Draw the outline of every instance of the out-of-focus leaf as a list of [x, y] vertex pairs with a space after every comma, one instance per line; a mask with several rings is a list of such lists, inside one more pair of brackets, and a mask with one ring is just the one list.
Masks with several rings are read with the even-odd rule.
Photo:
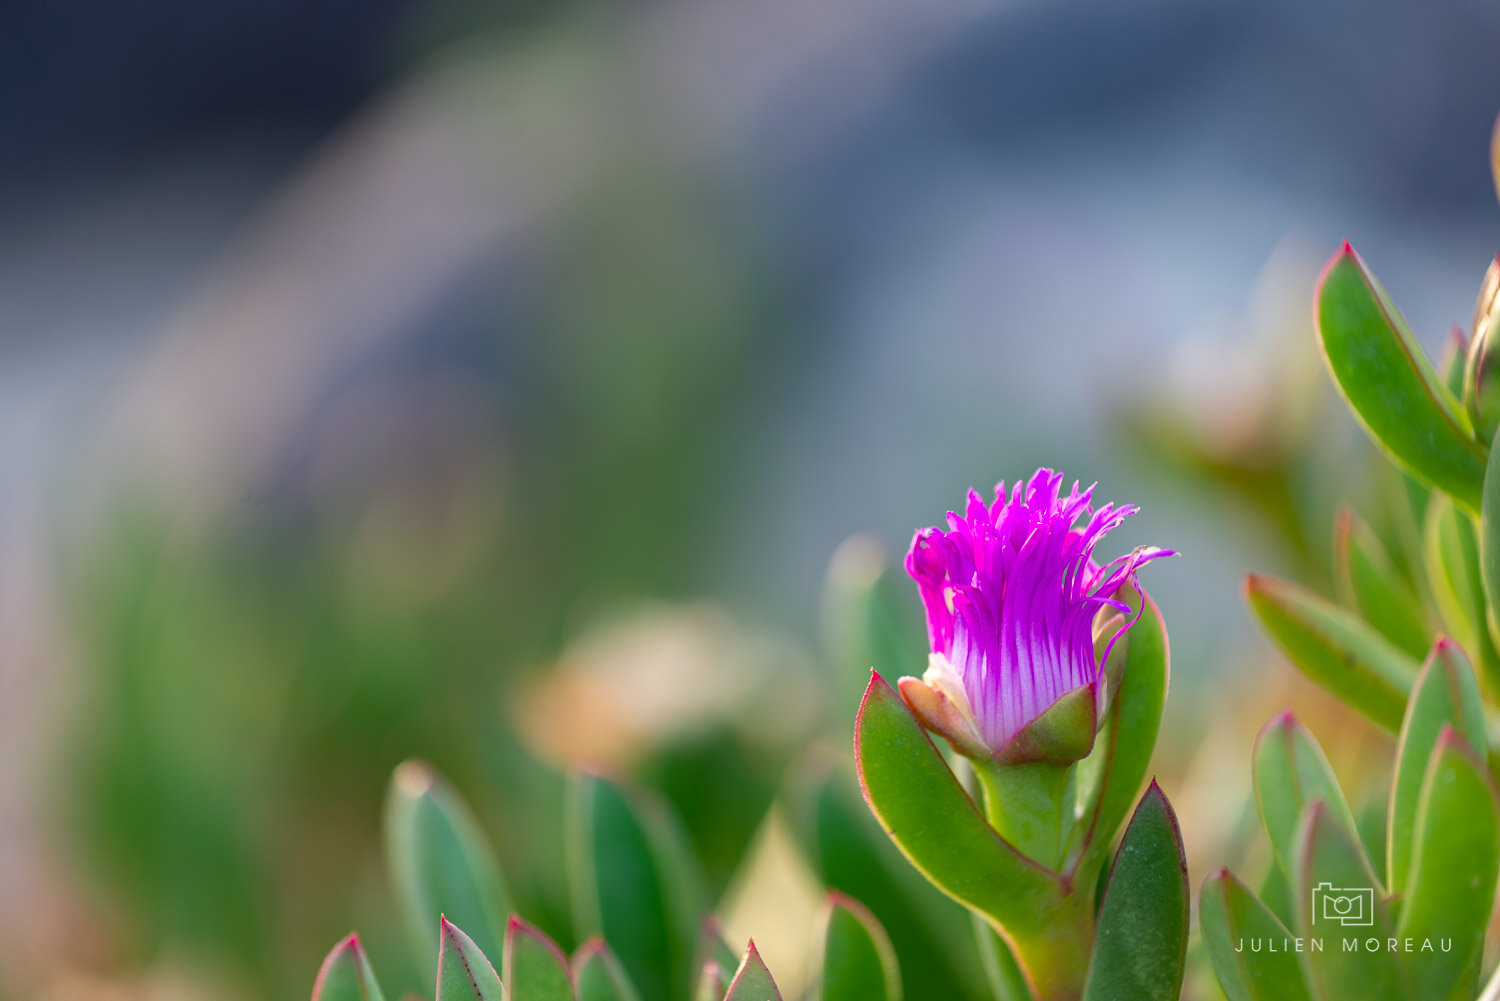
[[1323, 751], [1309, 731], [1288, 710], [1273, 719], [1261, 730], [1255, 745], [1253, 770], [1256, 795], [1263, 823], [1279, 864], [1289, 874], [1295, 872], [1300, 822], [1308, 805], [1319, 800], [1326, 804], [1330, 822], [1340, 824], [1351, 837], [1357, 837], [1355, 820]]
[[692, 997], [694, 1001], [723, 1001], [730, 985], [730, 972], [717, 961], [710, 961], [701, 968]]
[[1301, 966], [1292, 948], [1293, 935], [1272, 911], [1226, 869], [1219, 869], [1206, 878], [1200, 897], [1200, 925], [1202, 937], [1220, 985], [1229, 1001], [1311, 1001]]
[[572, 973], [578, 1001], [642, 1001], [620, 962], [602, 939], [596, 937], [590, 939], [577, 949], [572, 960]]
[[1141, 609], [1139, 620], [1120, 642], [1128, 644], [1119, 685], [1102, 717], [1094, 751], [1076, 766], [1077, 800], [1085, 805], [1065, 853], [1065, 868], [1080, 884], [1090, 884], [1108, 856], [1115, 834], [1130, 810], [1145, 779], [1159, 728], [1170, 676], [1170, 654], [1167, 634], [1159, 609], [1146, 593], [1127, 587], [1116, 596]]
[[1417, 826], [1418, 806], [1430, 757], [1443, 729], [1449, 725], [1474, 747], [1487, 747], [1483, 706], [1474, 673], [1462, 649], [1446, 638], [1439, 639], [1418, 677], [1399, 736], [1393, 777], [1387, 836], [1387, 869], [1391, 893], [1403, 893], [1407, 884]]
[[313, 1001], [383, 1001], [383, 996], [357, 934], [350, 934], [332, 949], [321, 966], [311, 996]]
[[[1396, 936], [1390, 905], [1361, 846], [1342, 820], [1335, 820], [1325, 803], [1318, 799], [1307, 808], [1300, 828], [1296, 878], [1300, 935], [1307, 941], [1304, 963], [1314, 995], [1328, 999], [1357, 999], [1373, 1001], [1400, 1001], [1414, 996], [1412, 981], [1401, 954], [1388, 950], [1388, 941]], [[1346, 939], [1353, 940], [1354, 948], [1346, 948]]]
[[873, 671], [856, 723], [855, 758], [867, 802], [894, 842], [934, 884], [965, 904], [987, 914], [1005, 926], [1040, 930], [1063, 899], [1061, 878], [1021, 855], [992, 829], [895, 690]]
[[710, 961], [716, 962], [724, 969], [731, 970], [738, 966], [739, 953], [730, 946], [725, 936], [722, 924], [716, 916], [710, 915], [703, 918], [699, 925], [699, 931], [694, 952], [693, 969], [700, 970]]
[[554, 942], [539, 930], [512, 915], [506, 927], [503, 965], [504, 977], [514, 1001], [576, 1001], [567, 958]]
[[1335, 529], [1335, 569], [1342, 600], [1400, 649], [1415, 657], [1422, 657], [1430, 646], [1432, 630], [1424, 617], [1420, 599], [1395, 568], [1379, 539], [1367, 523], [1347, 507], [1340, 510]]
[[1430, 590], [1447, 628], [1476, 659], [1476, 666], [1483, 670], [1487, 662], [1493, 666], [1496, 659], [1486, 620], [1487, 615], [1478, 530], [1474, 520], [1445, 497], [1437, 496], [1430, 503], [1424, 529], [1424, 562], [1427, 568]]
[[[793, 770], [783, 802], [792, 831], [823, 886], [859, 897], [891, 935], [899, 959], [909, 997], [976, 998], [985, 996], [980, 954], [970, 934], [972, 912], [927, 882], [884, 833], [861, 796], [857, 782], [843, 755], [824, 754], [815, 749]], [[731, 971], [738, 963], [737, 953], [723, 964]]]
[[[1472, 998], [1476, 992], [1486, 930], [1494, 902], [1497, 878], [1500, 873], [1500, 806], [1486, 764], [1451, 726], [1445, 726], [1437, 741], [1423, 781], [1413, 846], [1410, 886], [1401, 907], [1396, 933], [1399, 941], [1411, 940], [1417, 945], [1409, 960], [1420, 998], [1441, 1001]], [[1451, 952], [1441, 948], [1442, 939], [1451, 939]]]
[[1485, 442], [1491, 441], [1500, 418], [1500, 374], [1496, 371], [1498, 343], [1496, 325], [1500, 318], [1500, 255], [1488, 267], [1477, 296], [1463, 379], [1463, 398], [1466, 411], [1478, 438]]
[[862, 904], [843, 894], [833, 892], [828, 895], [820, 921], [821, 967], [815, 998], [821, 1001], [898, 1001], [902, 998], [900, 972], [895, 952], [885, 931], [874, 917]]
[[781, 1001], [781, 994], [758, 952], [752, 940], [736, 973], [731, 982], [724, 1001]]
[[1493, 638], [1500, 633], [1500, 620], [1496, 619], [1500, 611], [1500, 447], [1491, 451], [1486, 472], [1482, 510], [1478, 533], [1479, 563], [1483, 595], [1485, 599], [1487, 635]]
[[1320, 342], [1334, 380], [1358, 418], [1377, 443], [1414, 474], [1449, 494], [1470, 510], [1478, 511], [1484, 472], [1485, 449], [1474, 439], [1467, 415], [1428, 362], [1414, 336], [1360, 258], [1347, 243], [1326, 267], [1317, 291], [1316, 318]]
[[830, 563], [822, 600], [823, 646], [834, 674], [836, 705], [848, 707], [856, 704], [872, 668], [884, 675], [921, 674], [926, 665], [926, 649], [916, 601], [906, 600], [911, 584], [902, 574], [893, 575], [885, 553], [873, 539], [856, 535], [840, 545]]
[[1097, 931], [1083, 996], [1085, 1001], [1110, 1001], [1127, 997], [1135, 1001], [1177, 1001], [1182, 987], [1189, 923], [1189, 891], [1180, 831], [1168, 800], [1153, 780], [1139, 804], [1122, 838], [1098, 915]]
[[1420, 666], [1417, 660], [1402, 651], [1360, 618], [1293, 583], [1252, 573], [1246, 577], [1247, 602], [1267, 632], [1296, 667], [1326, 689], [1379, 724], [1395, 732], [1401, 723], [1407, 694]]
[[609, 942], [644, 997], [686, 996], [699, 914], [698, 899], [701, 882], [674, 819], [661, 803], [599, 775], [585, 773], [574, 776], [568, 816], [567, 853], [575, 926], [581, 934], [600, 935]]
[[440, 921], [440, 942], [437, 966], [436, 1001], [506, 1001], [507, 994], [490, 960], [469, 936], [443, 917]]
[[987, 979], [995, 1001], [1034, 1001], [1033, 994], [1009, 944], [1004, 941], [992, 925], [979, 914], [970, 912], [971, 921]]
[[407, 922], [418, 963], [429, 972], [433, 971], [430, 930], [439, 917], [444, 915], [472, 930], [473, 938], [487, 955], [500, 956], [505, 917], [510, 907], [509, 895], [494, 855], [473, 814], [457, 794], [428, 764], [407, 760], [394, 771], [385, 804], [384, 837], [390, 877]]

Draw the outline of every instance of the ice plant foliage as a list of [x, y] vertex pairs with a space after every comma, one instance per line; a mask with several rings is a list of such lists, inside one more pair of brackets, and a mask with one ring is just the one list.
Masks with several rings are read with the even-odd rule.
[[[946, 528], [930, 527], [917, 531], [905, 563], [925, 606], [931, 653], [924, 679], [902, 678], [901, 692], [921, 720], [969, 756], [1011, 763], [1038, 760], [1071, 761], [1088, 754], [1105, 694], [1100, 670], [1115, 642], [1136, 622], [1143, 606], [1133, 607], [1116, 595], [1144, 563], [1172, 552], [1145, 546], [1101, 565], [1092, 555], [1105, 536], [1138, 510], [1133, 505], [1092, 506], [1093, 486], [1062, 493], [1063, 475], [1044, 467], [1008, 492], [1002, 480], [990, 505], [971, 489], [963, 515], [950, 511]], [[1109, 636], [1096, 651], [1096, 625]]]

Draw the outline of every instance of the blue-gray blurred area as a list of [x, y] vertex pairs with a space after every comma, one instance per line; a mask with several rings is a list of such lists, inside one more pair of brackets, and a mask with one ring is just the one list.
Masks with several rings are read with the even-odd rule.
[[[1363, 467], [1362, 441], [1327, 392], [1310, 339], [1310, 292], [1322, 259], [1350, 238], [1434, 351], [1451, 324], [1466, 322], [1478, 280], [1500, 241], [1487, 144], [1500, 100], [1500, 8], [1488, 3], [891, 0], [418, 3], [413, 0], [106, 4], [68, 0], [0, 11], [0, 995], [92, 998], [119, 982], [139, 996], [267, 997], [301, 990], [333, 938], [383, 908], [376, 837], [384, 777], [405, 756], [430, 757], [482, 804], [506, 858], [523, 858], [552, 834], [502, 804], [556, 795], [543, 766], [524, 765], [512, 694], [600, 621], [644, 602], [722, 605], [746, 633], [773, 634], [815, 655], [825, 568], [842, 540], [863, 532], [894, 553], [975, 487], [1049, 464], [1145, 509], [1112, 544], [1167, 544], [1182, 554], [1148, 571], [1174, 637], [1173, 719], [1185, 727], [1254, 641], [1237, 596], [1245, 567], [1317, 572], [1333, 494]], [[544, 865], [517, 889], [544, 926], [566, 929]], [[726, 871], [742, 830], [728, 820], [699, 847]], [[723, 752], [771, 787], [781, 752], [746, 759], [738, 745]], [[1181, 442], [1213, 468], [1252, 468], [1246, 477], [1196, 475]]]

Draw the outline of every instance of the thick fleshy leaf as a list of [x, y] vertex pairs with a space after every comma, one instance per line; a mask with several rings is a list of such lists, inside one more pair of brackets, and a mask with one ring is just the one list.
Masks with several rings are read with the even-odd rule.
[[604, 941], [596, 937], [588, 940], [575, 951], [571, 966], [577, 1001], [642, 1001], [623, 966]]
[[1117, 851], [1097, 920], [1097, 931], [1083, 995], [1085, 1001], [1110, 1001], [1127, 997], [1133, 1001], [1176, 1001], [1181, 992], [1188, 934], [1190, 897], [1180, 831], [1168, 799], [1153, 781], [1138, 805]]
[[514, 1001], [575, 1001], [567, 957], [553, 941], [538, 929], [513, 915], [507, 924], [504, 947], [503, 975]]
[[1327, 265], [1319, 284], [1315, 311], [1320, 342], [1335, 383], [1372, 438], [1398, 462], [1420, 478], [1448, 493], [1470, 510], [1478, 511], [1483, 478], [1485, 450], [1473, 437], [1468, 417], [1426, 358], [1411, 331], [1359, 257], [1346, 243]]
[[[970, 941], [971, 912], [928, 882], [888, 838], [864, 801], [846, 756], [815, 748], [794, 768], [783, 803], [793, 833], [819, 881], [830, 889], [857, 894], [888, 931], [898, 954], [908, 997], [940, 998], [976, 996], [983, 990], [984, 976]], [[732, 971], [738, 964], [737, 952], [724, 965]]]
[[1422, 657], [1429, 648], [1433, 631], [1426, 620], [1421, 603], [1414, 589], [1401, 577], [1373, 529], [1349, 508], [1340, 511], [1335, 528], [1335, 567], [1342, 600], [1400, 649], [1415, 657]]
[[440, 776], [424, 762], [406, 761], [394, 771], [385, 803], [384, 836], [388, 869], [420, 965], [432, 972], [431, 928], [443, 914], [467, 929], [486, 955], [500, 956], [506, 912], [510, 909], [509, 896], [493, 852], [470, 808]]
[[1400, 725], [1408, 692], [1420, 666], [1417, 660], [1401, 650], [1356, 615], [1293, 583], [1267, 576], [1250, 573], [1246, 579], [1247, 601], [1264, 628], [1291, 662], [1314, 681], [1379, 724], [1394, 732]]
[[1444, 726], [1451, 726], [1474, 747], [1486, 747], [1484, 711], [1474, 673], [1462, 649], [1446, 638], [1439, 638], [1417, 680], [1398, 739], [1387, 828], [1387, 871], [1390, 892], [1399, 894], [1406, 889], [1417, 825], [1418, 807], [1429, 760]]
[[1118, 689], [1109, 700], [1093, 752], [1076, 766], [1077, 802], [1083, 806], [1065, 855], [1067, 870], [1080, 885], [1092, 884], [1107, 858], [1116, 833], [1134, 804], [1146, 777], [1159, 729], [1170, 676], [1170, 656], [1168, 638], [1159, 609], [1146, 593], [1124, 588], [1118, 596], [1135, 608], [1138, 600], [1144, 604], [1139, 619], [1120, 643], [1126, 646]]
[[1327, 806], [1330, 821], [1341, 825], [1353, 837], [1357, 837], [1355, 819], [1324, 753], [1313, 736], [1288, 710], [1273, 719], [1260, 731], [1255, 745], [1253, 763], [1254, 786], [1262, 820], [1278, 862], [1288, 875], [1295, 872], [1300, 833], [1299, 826], [1308, 805], [1315, 801], [1323, 801]]
[[730, 984], [724, 1001], [781, 1001], [782, 996], [752, 940]]
[[436, 1001], [506, 1001], [507, 994], [490, 960], [469, 936], [445, 918], [440, 918], [440, 941], [437, 965]]
[[898, 693], [873, 671], [856, 723], [855, 754], [861, 785], [870, 808], [897, 846], [939, 889], [1007, 926], [1039, 930], [1063, 898], [1061, 878], [1023, 856], [992, 829]]
[[1199, 921], [1203, 940], [1220, 985], [1229, 1001], [1312, 1001], [1295, 950], [1294, 935], [1264, 903], [1226, 869], [1219, 869], [1206, 878], [1200, 897]]
[[1012, 949], [989, 922], [976, 913], [969, 912], [989, 987], [995, 1001], [1034, 1001], [1034, 997]]
[[1341, 820], [1334, 820], [1325, 803], [1318, 799], [1307, 808], [1300, 829], [1296, 886], [1301, 937], [1307, 940], [1304, 964], [1314, 996], [1330, 1001], [1356, 998], [1367, 1001], [1403, 1001], [1415, 995], [1411, 978], [1400, 953], [1389, 950], [1389, 941], [1397, 936], [1390, 906], [1363, 850]]
[[895, 953], [886, 932], [864, 906], [846, 895], [835, 892], [828, 894], [820, 920], [820, 942], [821, 964], [814, 998], [824, 1001], [900, 1001], [902, 996], [900, 972]]
[[311, 995], [312, 1001], [383, 1001], [383, 996], [357, 934], [350, 934], [332, 949], [321, 966]]
[[892, 574], [889, 560], [879, 544], [869, 537], [856, 536], [841, 543], [830, 562], [824, 589], [820, 620], [824, 649], [835, 678], [837, 705], [854, 705], [862, 693], [872, 668], [889, 677], [921, 672], [926, 666], [928, 649], [918, 604], [910, 600], [911, 580], [903, 573]]
[[575, 928], [584, 935], [601, 935], [616, 952], [632, 980], [646, 997], [684, 996], [690, 989], [688, 978], [697, 930], [700, 878], [677, 825], [665, 806], [638, 789], [630, 789], [594, 773], [574, 776], [568, 816], [567, 851]]
[[716, 916], [710, 915], [701, 920], [694, 952], [693, 969], [700, 970], [707, 962], [714, 961], [724, 968], [730, 970], [737, 967], [740, 954], [729, 945], [721, 922]]
[[1408, 960], [1421, 998], [1436, 1001], [1472, 998], [1476, 992], [1486, 930], [1492, 910], [1500, 866], [1500, 805], [1485, 763], [1452, 727], [1445, 726], [1437, 741], [1423, 780], [1412, 854], [1410, 887], [1402, 904], [1396, 934], [1403, 946], [1414, 945]]

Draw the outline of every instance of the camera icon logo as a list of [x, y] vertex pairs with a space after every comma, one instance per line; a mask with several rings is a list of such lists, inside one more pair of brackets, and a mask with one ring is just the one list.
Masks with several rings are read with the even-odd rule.
[[1314, 922], [1336, 923], [1346, 926], [1373, 926], [1373, 889], [1366, 887], [1351, 887], [1337, 888], [1326, 882], [1321, 882], [1314, 888], [1312, 897], [1313, 915]]

